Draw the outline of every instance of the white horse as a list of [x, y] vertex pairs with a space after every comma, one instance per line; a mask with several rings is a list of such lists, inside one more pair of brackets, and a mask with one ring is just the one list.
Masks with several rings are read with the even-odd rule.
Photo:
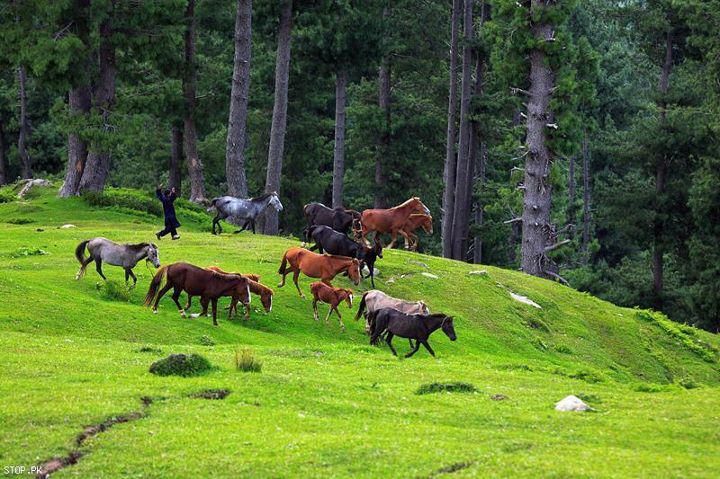
[[230, 218], [227, 220], [241, 227], [236, 233], [241, 232], [250, 226], [254, 235], [255, 233], [255, 221], [258, 215], [270, 206], [274, 207], [277, 212], [282, 211], [283, 207], [276, 192], [267, 193], [255, 198], [246, 199], [229, 196], [215, 197], [211, 202], [211, 207], [207, 210], [210, 211], [214, 208], [218, 212], [212, 222], [213, 234], [217, 234], [222, 233], [222, 228], [219, 221]]
[[[81, 266], [76, 275], [76, 281], [84, 275], [86, 267], [95, 260], [97, 273], [105, 280], [107, 280], [101, 269], [103, 261], [110, 265], [121, 266], [125, 271], [125, 281], [127, 282], [129, 277], [133, 277], [133, 286], [137, 283], [137, 279], [132, 270], [140, 260], [145, 259], [153, 264], [156, 268], [160, 266], [159, 255], [157, 247], [154, 243], [124, 244], [119, 244], [102, 237], [97, 237], [82, 242], [76, 247], [75, 255]], [[87, 259], [83, 257], [86, 247], [90, 255]]]

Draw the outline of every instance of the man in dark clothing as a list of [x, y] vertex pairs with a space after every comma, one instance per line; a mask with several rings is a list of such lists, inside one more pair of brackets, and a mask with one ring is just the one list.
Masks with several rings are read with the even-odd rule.
[[175, 209], [173, 204], [177, 196], [175, 188], [163, 191], [160, 184], [156, 190], [156, 195], [163, 205], [165, 225], [165, 229], [155, 234], [159, 240], [170, 232], [174, 241], [180, 238], [176, 229], [181, 226], [176, 217]]

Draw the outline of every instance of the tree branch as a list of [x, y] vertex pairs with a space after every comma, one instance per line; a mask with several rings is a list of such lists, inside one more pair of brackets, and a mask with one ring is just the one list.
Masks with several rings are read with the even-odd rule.
[[548, 252], [552, 251], [561, 247], [571, 242], [571, 240], [567, 239], [562, 241], [561, 241], [550, 246], [545, 247], [544, 251], [547, 253]]
[[566, 280], [561, 276], [555, 273], [547, 271], [543, 271], [543, 273], [553, 278], [557, 281], [567, 286], [569, 286], [569, 282]]

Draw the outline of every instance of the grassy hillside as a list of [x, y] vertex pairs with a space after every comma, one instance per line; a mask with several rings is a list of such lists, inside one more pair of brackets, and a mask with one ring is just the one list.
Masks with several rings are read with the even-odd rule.
[[[510, 271], [390, 250], [378, 264], [377, 287], [395, 296], [426, 301], [432, 310], [456, 315], [457, 343], [438, 333], [429, 340], [439, 356], [435, 360], [422, 350], [411, 359], [395, 359], [387, 349], [368, 346], [362, 323], [351, 320], [355, 310], [341, 309], [348, 330], [341, 332], [335, 318], [328, 324], [313, 321], [310, 300], [301, 301], [291, 283], [277, 291], [271, 314], [254, 311], [250, 321], [220, 319], [217, 329], [208, 318], [181, 319], [169, 296], [162, 300], [158, 316], [141, 306], [152, 273], [142, 262], [134, 269], [140, 281], [127, 300], [107, 292], [91, 265], [85, 278], [75, 282], [74, 246], [81, 240], [100, 235], [123, 242], [150, 241], [160, 224], [156, 203], [135, 192], [115, 191], [102, 198], [58, 200], [54, 189], [36, 190], [25, 202], [10, 199], [7, 187], [0, 196], [0, 241], [0, 464], [30, 466], [78, 448], [83, 457], [52, 477], [178, 477], [381, 476], [403, 477], [546, 476], [617, 477], [650, 475], [712, 477], [720, 467], [718, 338], [668, 321], [662, 315], [617, 307], [554, 283]], [[276, 287], [281, 253], [299, 240], [248, 234], [213, 236], [208, 233], [209, 220], [201, 210], [184, 203], [179, 211], [182, 240], [159, 242], [161, 263], [183, 261], [260, 274], [264, 283]], [[196, 378], [155, 377], [147, 367], [157, 359], [176, 352], [203, 354], [217, 368]], [[84, 427], [136, 410], [145, 416], [116, 426], [76, 446], [75, 440]], [[415, 394], [424, 383], [460, 381], [475, 385], [476, 393]], [[570, 393], [582, 396], [596, 413], [557, 413], [552, 405]], [[235, 351], [248, 347], [263, 364], [261, 374], [235, 371]], [[192, 394], [213, 387], [232, 391], [225, 400], [193, 399]], [[112, 283], [122, 282], [123, 270], [108, 266], [103, 269]], [[516, 301], [510, 293], [527, 297], [541, 308]], [[400, 354], [408, 350], [405, 340], [395, 340]], [[307, 295], [311, 280], [300, 277]], [[491, 400], [496, 393], [508, 397], [504, 400]], [[145, 408], [140, 397], [153, 399]]]

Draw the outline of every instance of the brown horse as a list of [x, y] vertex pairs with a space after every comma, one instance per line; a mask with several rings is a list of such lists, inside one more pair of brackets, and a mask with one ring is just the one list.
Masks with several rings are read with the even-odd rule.
[[317, 303], [322, 302], [330, 306], [327, 316], [325, 318], [325, 322], [327, 323], [332, 312], [336, 311], [341, 328], [345, 330], [341, 315], [338, 309], [339, 304], [343, 301], [347, 302], [348, 308], [352, 308], [353, 291], [349, 289], [337, 288], [322, 282], [313, 282], [311, 285], [311, 290], [313, 297], [313, 303], [314, 319], [319, 322]]
[[[210, 266], [205, 269], [224, 274], [234, 274], [239, 275], [248, 279], [250, 292], [259, 296], [267, 314], [272, 310], [272, 297], [274, 293], [272, 289], [260, 283], [260, 276], [256, 274], [228, 273], [216, 266]], [[232, 296], [232, 299], [228, 314], [228, 318], [232, 315], [237, 313], [237, 305], [239, 301], [243, 303], [245, 319], [249, 319], [250, 310], [249, 305], [249, 301], [242, 301], [243, 292], [242, 290], [236, 295]], [[190, 306], [190, 296], [186, 308], [188, 310]]]
[[[249, 288], [248, 279], [238, 275], [228, 275], [211, 271], [186, 263], [179, 262], [171, 264], [161, 268], [157, 272], [152, 281], [144, 302], [145, 306], [153, 305], [153, 312], [157, 313], [158, 304], [160, 300], [169, 289], [174, 288], [172, 298], [184, 318], [186, 313], [179, 303], [179, 296], [183, 290], [190, 296], [201, 296], [201, 302], [212, 302], [212, 308], [213, 324], [217, 326], [217, 301], [220, 296], [231, 296], [238, 287], [245, 288], [249, 299]], [[166, 278], [166, 284], [160, 289], [161, 282]]]
[[388, 209], [366, 209], [361, 213], [362, 235], [363, 239], [367, 242], [367, 235], [372, 232], [376, 232], [376, 234], [399, 232], [413, 213], [430, 215], [430, 211], [422, 202], [419, 197], [413, 197], [399, 205]]
[[298, 286], [298, 278], [301, 271], [310, 278], [319, 278], [323, 282], [327, 284], [338, 274], [347, 271], [350, 279], [357, 285], [360, 283], [360, 264], [358, 259], [341, 256], [317, 254], [303, 248], [295, 247], [289, 249], [284, 253], [278, 273], [282, 275], [282, 280], [278, 287], [285, 286], [286, 276], [289, 272], [293, 272], [293, 281], [301, 297], [306, 298]]
[[405, 249], [417, 251], [419, 243], [419, 237], [413, 232], [422, 227], [426, 234], [430, 235], [433, 233], [432, 216], [424, 214], [412, 214], [401, 228], [401, 229], [396, 232], [391, 232], [392, 240], [388, 247], [389, 248], [393, 248], [396, 241], [397, 233], [400, 233], [405, 239]]

